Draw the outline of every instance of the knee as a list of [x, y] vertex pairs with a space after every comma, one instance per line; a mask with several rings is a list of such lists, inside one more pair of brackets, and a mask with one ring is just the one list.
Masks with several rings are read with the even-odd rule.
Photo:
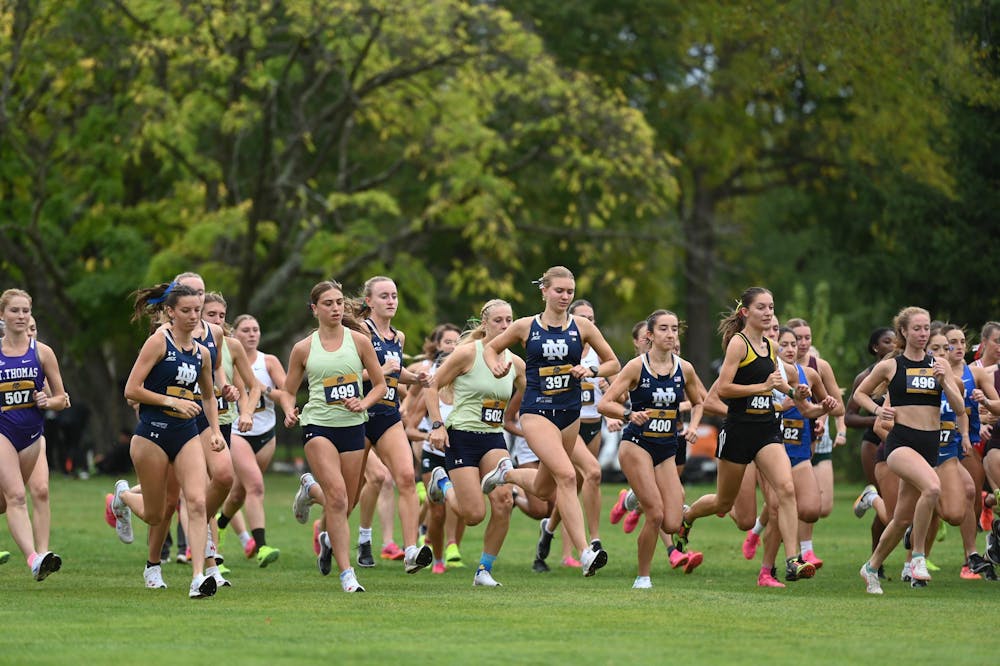
[[234, 480], [234, 475], [231, 466], [220, 465], [215, 469], [212, 470], [211, 482], [218, 487], [229, 489], [233, 488]]
[[490, 496], [491, 508], [493, 515], [502, 516], [510, 516], [513, 509], [513, 498], [510, 492], [501, 494], [496, 493]]
[[257, 498], [263, 498], [264, 494], [264, 485], [262, 479], [259, 479], [252, 482], [244, 487], [244, 494]]
[[804, 502], [797, 505], [799, 521], [800, 520], [807, 523], [814, 523], [818, 521], [820, 517], [820, 508], [818, 504], [813, 502]]
[[482, 507], [478, 507], [467, 512], [462, 515], [463, 522], [468, 526], [473, 526], [477, 525], [483, 521], [485, 517], [485, 508], [483, 505]]
[[346, 490], [341, 488], [329, 492], [325, 492], [325, 496], [324, 511], [337, 515], [346, 515], [348, 506]]
[[795, 502], [795, 490], [793, 481], [790, 479], [782, 483], [775, 485], [774, 489], [778, 497], [780, 503]]
[[737, 527], [741, 531], [747, 531], [753, 528], [756, 522], [756, 516], [750, 516], [739, 514], [734, 516]]
[[583, 484], [595, 487], [599, 486], [601, 482], [601, 471], [599, 467], [595, 465], [592, 468], [584, 470], [583, 475]]
[[45, 482], [36, 484], [30, 484], [29, 489], [33, 502], [36, 504], [49, 502], [49, 489], [47, 479]]
[[13, 493], [5, 496], [6, 504], [8, 509], [15, 508], [13, 509], [26, 508], [26, 494], [24, 489], [20, 488], [15, 490]]
[[572, 488], [572, 494], [575, 494], [577, 477], [575, 470], [572, 466], [568, 466], [567, 469], [559, 470], [553, 470], [552, 475], [555, 481], [556, 485], [559, 489], [568, 488]]
[[924, 490], [921, 494], [923, 498], [929, 501], [937, 502], [941, 495], [941, 491], [940, 482], [935, 478]]
[[[189, 517], [200, 517], [204, 519], [206, 512], [206, 503], [204, 495], [192, 498], [192, 497], [185, 496], [185, 504]], [[166, 512], [154, 512], [158, 515]]]
[[644, 507], [643, 508], [643, 518], [647, 526], [658, 531], [664, 523], [664, 514], [662, 506]]

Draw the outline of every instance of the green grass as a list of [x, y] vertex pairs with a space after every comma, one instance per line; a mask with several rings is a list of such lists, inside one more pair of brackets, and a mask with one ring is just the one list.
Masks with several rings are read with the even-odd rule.
[[[693, 530], [692, 546], [705, 552], [706, 562], [691, 576], [670, 570], [661, 547], [654, 566], [652, 591], [630, 590], [635, 574], [635, 538], [608, 524], [606, 512], [619, 487], [606, 486], [602, 536], [610, 557], [608, 566], [591, 579], [557, 565], [560, 544], [553, 544], [552, 572], [541, 576], [530, 571], [538, 523], [518, 514], [494, 571], [502, 589], [472, 588], [472, 566], [478, 558], [483, 526], [468, 529], [462, 549], [468, 568], [436, 576], [427, 571], [404, 576], [401, 563], [379, 561], [376, 569], [358, 570], [366, 595], [343, 595], [336, 575], [320, 577], [311, 548], [311, 530], [293, 521], [289, 506], [298, 481], [291, 476], [267, 476], [268, 543], [282, 549], [281, 560], [264, 571], [238, 556], [233, 535], [227, 541], [233, 587], [204, 602], [188, 600], [189, 567], [165, 563], [166, 591], [145, 590], [142, 581], [144, 528], [137, 520], [137, 544], [122, 546], [102, 520], [103, 498], [113, 480], [70, 481], [53, 478], [53, 544], [64, 560], [63, 570], [41, 583], [34, 582], [17, 552], [0, 570], [0, 664], [124, 663], [169, 664], [445, 663], [723, 663], [743, 659], [776, 663], [915, 662], [985, 663], [995, 661], [990, 652], [1000, 585], [957, 578], [963, 558], [956, 528], [935, 548], [932, 559], [942, 567], [927, 590], [913, 590], [896, 580], [886, 583], [884, 597], [867, 596], [857, 571], [869, 552], [869, 522], [855, 519], [849, 507], [860, 487], [840, 486], [834, 514], [816, 528], [816, 551], [827, 562], [816, 578], [773, 591], [755, 587], [759, 562], [746, 562], [739, 553], [742, 536], [728, 519], [703, 519]], [[903, 553], [895, 552], [886, 568], [897, 580]], [[4, 520], [0, 521], [0, 546], [14, 551]], [[688, 488], [689, 499], [707, 489]]]

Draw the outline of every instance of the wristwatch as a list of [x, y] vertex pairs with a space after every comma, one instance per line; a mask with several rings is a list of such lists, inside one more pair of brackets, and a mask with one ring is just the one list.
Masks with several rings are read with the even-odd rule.
[[625, 421], [629, 421], [633, 411], [631, 408], [625, 408], [623, 413], [623, 417], [622, 420]]
[[593, 377], [597, 377], [599, 373], [599, 366], [595, 365], [592, 365], [587, 368], [593, 373]]
[[433, 421], [431, 425], [431, 430], [435, 430], [442, 427], [445, 424], [441, 421]]

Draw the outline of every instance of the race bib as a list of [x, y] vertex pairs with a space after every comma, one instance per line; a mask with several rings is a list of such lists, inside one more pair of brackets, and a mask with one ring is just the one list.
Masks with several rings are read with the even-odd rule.
[[323, 380], [323, 384], [326, 403], [330, 405], [343, 404], [345, 400], [359, 397], [358, 382], [358, 376], [354, 374], [345, 375], [327, 378]]
[[0, 383], [0, 411], [4, 412], [33, 407], [36, 405], [34, 398], [35, 385], [33, 380], [19, 380]]
[[938, 394], [938, 389], [937, 379], [934, 377], [933, 368], [906, 368], [905, 384], [907, 394]]
[[582, 405], [593, 405], [595, 400], [595, 385], [588, 381], [581, 381], [581, 401]]
[[[172, 397], [178, 398], [186, 400], [196, 401], [196, 396], [195, 392], [185, 387], [173, 386], [168, 386], [166, 389], [166, 395]], [[182, 413], [168, 408], [163, 408], [163, 412], [167, 415], [172, 417], [184, 419], [189, 418]]]
[[215, 386], [214, 393], [217, 405], [217, 411], [220, 416], [228, 412], [229, 406], [229, 402], [225, 399], [221, 388]]
[[772, 400], [772, 395], [769, 391], [768, 393], [750, 396], [747, 400], [746, 414], [768, 414], [774, 412]]
[[569, 390], [571, 376], [570, 372], [573, 366], [569, 365], [560, 365], [558, 366], [550, 366], [539, 368], [539, 374], [541, 389], [541, 393], [546, 396], [555, 395]]
[[954, 433], [957, 428], [956, 423], [951, 421], [942, 421], [940, 424], [940, 439], [939, 443], [940, 447], [946, 447], [951, 441]]
[[485, 424], [491, 427], [500, 427], [503, 423], [503, 417], [507, 402], [500, 400], [484, 400], [482, 402], [481, 421]]
[[391, 407], [397, 406], [398, 388], [398, 378], [394, 376], [385, 376], [387, 385], [387, 389], [382, 399], [377, 402], [379, 404]]
[[650, 438], [675, 437], [676, 431], [677, 410], [667, 410], [647, 409], [646, 412], [650, 419], [645, 425], [642, 433], [643, 437]]
[[799, 419], [782, 419], [782, 429], [783, 443], [787, 445], [797, 446], [802, 444], [802, 437], [804, 426], [804, 421]]

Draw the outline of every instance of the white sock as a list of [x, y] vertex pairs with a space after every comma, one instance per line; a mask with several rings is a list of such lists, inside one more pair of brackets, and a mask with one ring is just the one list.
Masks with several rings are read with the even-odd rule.
[[252, 538], [249, 532], [244, 531], [238, 535], [238, 537], [241, 543], [241, 546], [245, 548], [247, 544]]
[[359, 544], [371, 543], [372, 539], [372, 527], [367, 528], [359, 527], [359, 536], [358, 540]]
[[808, 552], [813, 550], [812, 540], [805, 540], [800, 542], [800, 552], [805, 553], [803, 552]]
[[765, 526], [761, 523], [759, 515], [758, 516], [753, 527], [751, 531], [756, 535], [760, 536], [765, 529]]

